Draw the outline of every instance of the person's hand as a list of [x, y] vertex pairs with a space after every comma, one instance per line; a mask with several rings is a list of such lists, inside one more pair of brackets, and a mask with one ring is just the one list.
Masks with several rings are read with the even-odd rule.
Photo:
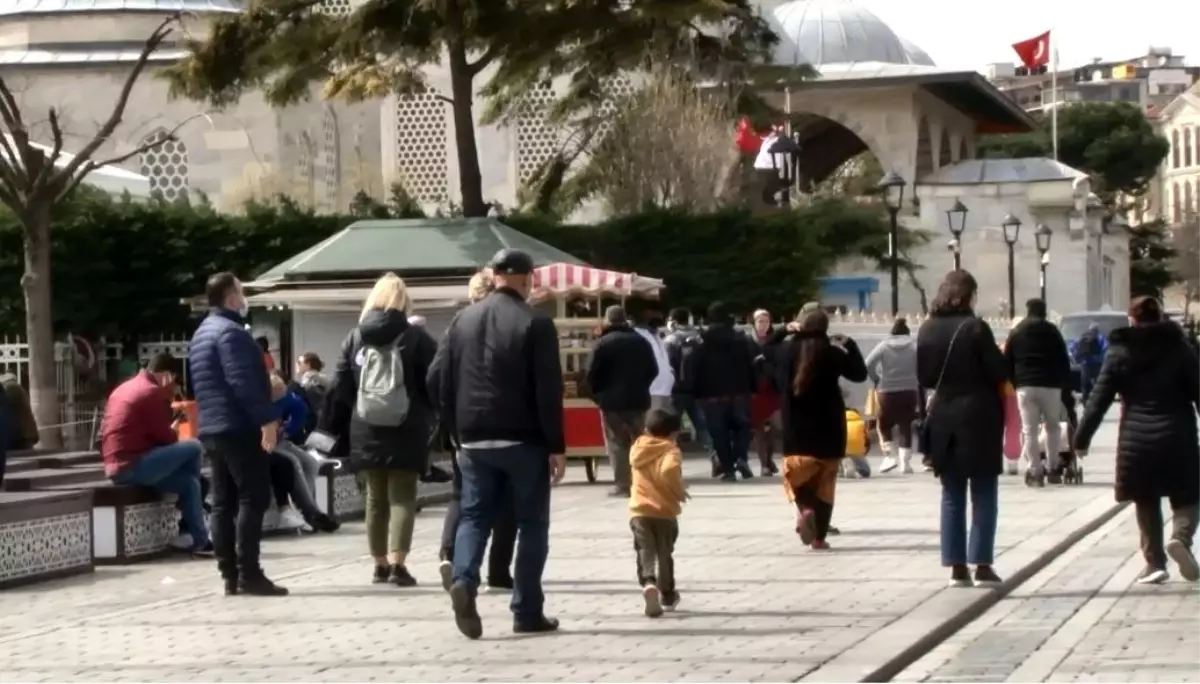
[[261, 430], [261, 446], [265, 452], [270, 453], [274, 451], [278, 442], [278, 438], [279, 424], [274, 421], [263, 426]]
[[552, 484], [556, 485], [560, 483], [565, 476], [566, 470], [566, 459], [564, 454], [552, 454], [549, 458], [550, 471]]
[[800, 332], [800, 323], [796, 321], [790, 321], [785, 326], [787, 331], [792, 332]]

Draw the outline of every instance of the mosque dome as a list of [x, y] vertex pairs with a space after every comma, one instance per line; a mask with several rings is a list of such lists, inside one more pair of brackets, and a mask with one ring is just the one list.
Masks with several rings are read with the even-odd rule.
[[245, 8], [246, 0], [17, 0], [7, 3], [7, 7], [0, 9], [0, 15], [6, 14], [11, 15], [30, 13], [73, 13], [84, 12], [131, 11], [193, 12], [197, 13], [220, 12], [238, 12]]
[[871, 11], [848, 0], [795, 0], [780, 4], [767, 12], [767, 19], [781, 39], [775, 49], [774, 62], [781, 65], [810, 65], [816, 68], [837, 64], [843, 65], [867, 62], [935, 66], [929, 55], [915, 45], [901, 38]]

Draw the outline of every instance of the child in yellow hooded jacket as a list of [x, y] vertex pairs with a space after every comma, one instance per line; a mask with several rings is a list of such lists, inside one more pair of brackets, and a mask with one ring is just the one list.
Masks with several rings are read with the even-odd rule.
[[676, 441], [681, 424], [679, 414], [659, 409], [647, 413], [644, 433], [635, 442], [630, 451], [631, 489], [629, 505], [639, 581], [643, 589], [646, 616], [659, 618], [665, 610], [674, 610], [680, 600], [675, 587], [673, 549], [678, 536], [677, 518], [682, 510], [682, 503], [689, 498], [683, 479], [681, 453]]

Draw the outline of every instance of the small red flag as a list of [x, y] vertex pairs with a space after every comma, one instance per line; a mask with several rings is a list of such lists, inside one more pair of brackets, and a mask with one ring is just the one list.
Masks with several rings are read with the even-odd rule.
[[757, 134], [746, 117], [743, 117], [738, 123], [736, 131], [735, 143], [738, 148], [743, 154], [750, 155], [757, 154], [762, 144], [762, 137]]
[[1048, 65], [1050, 61], [1050, 30], [1045, 33], [1030, 39], [1013, 44], [1013, 48], [1025, 66], [1030, 69]]

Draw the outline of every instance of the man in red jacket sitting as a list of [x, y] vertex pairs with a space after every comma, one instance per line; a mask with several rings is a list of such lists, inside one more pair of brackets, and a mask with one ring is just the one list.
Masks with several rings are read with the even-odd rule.
[[192, 538], [191, 551], [194, 555], [212, 556], [213, 548], [205, 522], [200, 482], [202, 445], [196, 440], [179, 441], [175, 431], [170, 403], [178, 374], [178, 362], [170, 354], [162, 353], [154, 357], [147, 368], [118, 386], [108, 398], [102, 428], [102, 454], [107, 475], [115, 484], [148, 486], [158, 491], [177, 494], [184, 521]]

